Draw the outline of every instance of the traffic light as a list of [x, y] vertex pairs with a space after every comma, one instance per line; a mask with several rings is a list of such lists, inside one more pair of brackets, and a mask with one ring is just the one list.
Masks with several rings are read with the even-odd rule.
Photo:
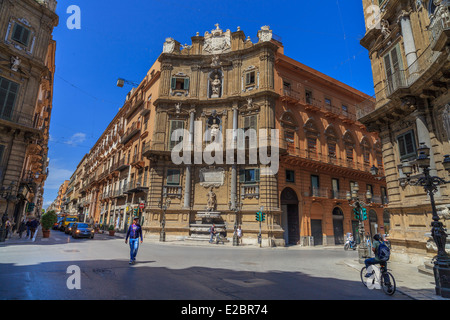
[[362, 218], [363, 222], [365, 220], [367, 220], [367, 212], [366, 208], [362, 208], [361, 211], [362, 209]]
[[133, 210], [133, 214], [136, 215], [138, 215], [139, 208], [134, 208]]
[[256, 217], [256, 221], [262, 221], [262, 216], [260, 211], [258, 211], [255, 216]]
[[356, 208], [354, 208], [353, 211], [354, 217], [356, 220], [360, 220], [360, 213], [358, 209]]
[[265, 215], [266, 215], [263, 211], [262, 213], [262, 221], [265, 221]]

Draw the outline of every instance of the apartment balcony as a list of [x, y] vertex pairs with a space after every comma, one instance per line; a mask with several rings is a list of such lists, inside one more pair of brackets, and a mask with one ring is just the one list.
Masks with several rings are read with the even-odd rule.
[[127, 184], [125, 189], [126, 191], [126, 193], [135, 193], [144, 192], [148, 191], [148, 186], [146, 186], [145, 181], [143, 184], [142, 182], [139, 178], [138, 180], [134, 180], [130, 182]]
[[433, 51], [431, 46], [429, 46], [423, 52], [406, 70], [399, 70], [395, 71], [392, 75], [388, 77], [386, 81], [386, 85], [385, 89], [386, 97], [390, 99], [396, 96], [401, 95], [406, 95], [410, 93], [412, 87], [413, 87], [417, 82], [420, 86], [422, 81], [419, 81], [424, 75], [433, 65], [440, 54], [439, 52]]
[[121, 144], [125, 144], [130, 140], [137, 134], [141, 131], [140, 121], [136, 121], [129, 127], [123, 135], [120, 142]]
[[0, 115], [0, 123], [5, 121], [5, 124], [9, 123], [12, 125], [20, 127], [24, 127], [38, 131], [40, 131], [38, 129], [34, 127], [34, 115], [20, 112], [13, 110], [9, 112], [7, 111], [3, 111]]
[[327, 188], [315, 187], [310, 187], [310, 190], [306, 194], [307, 197], [317, 198], [321, 198], [328, 199], [329, 197], [329, 192]]
[[127, 162], [124, 156], [122, 159], [121, 159], [117, 162], [114, 170], [116, 171], [120, 171], [124, 170], [124, 169], [129, 167], [128, 160]]
[[145, 161], [143, 159], [143, 155], [139, 153], [137, 154], [135, 154], [132, 159], [130, 165], [139, 169], [139, 168], [143, 168], [145, 165]]
[[332, 188], [331, 193], [331, 199], [347, 200], [346, 199], [347, 191], [341, 190], [333, 190]]
[[164, 188], [164, 194], [165, 194], [169, 197], [176, 197], [180, 199], [182, 198], [182, 186], [172, 185], [164, 185], [163, 190]]
[[431, 47], [433, 51], [443, 51], [448, 44], [450, 44], [450, 3], [447, 2], [440, 5], [436, 10], [434, 14], [434, 17], [428, 27], [430, 31], [431, 43]]
[[255, 183], [253, 184], [242, 184], [241, 187], [241, 197], [242, 199], [249, 198], [254, 198], [259, 199], [260, 192], [259, 188], [259, 184]]

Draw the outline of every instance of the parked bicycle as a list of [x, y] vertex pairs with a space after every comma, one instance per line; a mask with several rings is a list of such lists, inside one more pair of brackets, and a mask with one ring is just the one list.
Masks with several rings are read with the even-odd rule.
[[[360, 276], [363, 284], [370, 289], [382, 289], [385, 294], [391, 296], [396, 292], [396, 284], [394, 276], [388, 271], [386, 264], [381, 264], [379, 269], [377, 265], [370, 265], [368, 271], [365, 266], [361, 269]], [[366, 273], [370, 273], [370, 277], [366, 277]]]

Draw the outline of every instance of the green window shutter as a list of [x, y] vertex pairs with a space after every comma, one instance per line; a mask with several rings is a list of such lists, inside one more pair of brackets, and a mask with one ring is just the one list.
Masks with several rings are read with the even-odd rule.
[[190, 80], [189, 78], [185, 78], [184, 81], [184, 90], [189, 90], [189, 86]]
[[11, 119], [15, 102], [18, 91], [19, 85], [4, 78], [0, 77], [0, 118], [9, 120]]
[[176, 78], [172, 77], [171, 80], [171, 89], [174, 90], [176, 89]]
[[260, 181], [260, 169], [255, 169], [255, 181], [258, 182]]

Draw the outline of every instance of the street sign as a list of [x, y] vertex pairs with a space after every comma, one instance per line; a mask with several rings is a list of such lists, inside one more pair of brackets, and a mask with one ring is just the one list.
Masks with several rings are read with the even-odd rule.
[[145, 204], [144, 203], [140, 203], [139, 206], [140, 209], [144, 209], [145, 208]]

